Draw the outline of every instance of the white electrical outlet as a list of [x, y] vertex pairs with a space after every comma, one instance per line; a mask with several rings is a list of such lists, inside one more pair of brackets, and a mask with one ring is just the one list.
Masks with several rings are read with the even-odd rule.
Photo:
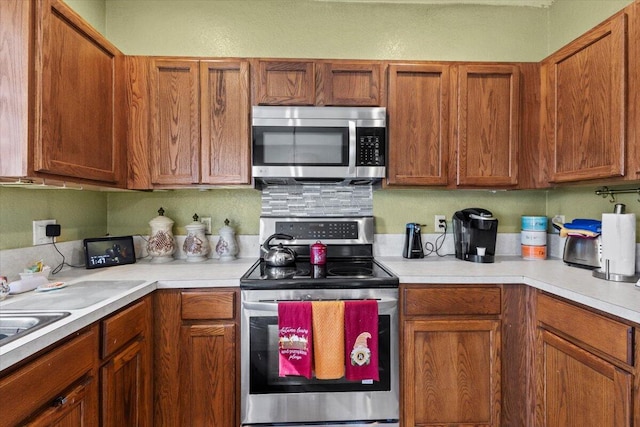
[[212, 234], [212, 228], [211, 217], [204, 217], [200, 218], [201, 223], [205, 225], [205, 234], [209, 234], [208, 235]]
[[435, 215], [434, 224], [434, 230], [437, 232], [442, 232], [446, 231], [446, 215]]
[[50, 219], [46, 220], [36, 220], [32, 222], [33, 226], [33, 245], [40, 245], [52, 243], [54, 242], [54, 237], [50, 237], [46, 236], [46, 225], [51, 224], [55, 224], [58, 222], [54, 219]]

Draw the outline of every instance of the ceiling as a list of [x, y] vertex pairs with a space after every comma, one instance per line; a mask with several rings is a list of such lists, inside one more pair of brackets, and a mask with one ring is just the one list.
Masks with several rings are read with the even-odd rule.
[[471, 4], [478, 5], [520, 6], [533, 7], [549, 7], [556, 0], [314, 0], [317, 1], [355, 3], [377, 3], [400, 4], [413, 4], [436, 5]]

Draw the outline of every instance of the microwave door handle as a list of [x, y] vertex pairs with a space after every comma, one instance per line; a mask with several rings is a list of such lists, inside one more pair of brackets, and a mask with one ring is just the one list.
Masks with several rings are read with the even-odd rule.
[[356, 122], [351, 119], [348, 123], [349, 128], [348, 145], [349, 143], [348, 176], [351, 177], [356, 177]]

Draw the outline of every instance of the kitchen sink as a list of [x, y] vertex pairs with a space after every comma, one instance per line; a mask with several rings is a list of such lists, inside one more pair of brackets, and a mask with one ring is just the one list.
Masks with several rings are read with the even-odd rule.
[[0, 346], [1, 346], [59, 320], [69, 315], [69, 312], [57, 312], [9, 311], [5, 310], [0, 312]]

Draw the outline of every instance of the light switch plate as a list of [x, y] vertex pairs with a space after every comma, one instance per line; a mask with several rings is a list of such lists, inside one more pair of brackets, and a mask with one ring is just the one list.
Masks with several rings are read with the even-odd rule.
[[211, 217], [203, 217], [201, 218], [200, 219], [201, 223], [205, 225], [205, 234], [209, 235], [212, 234], [212, 226]]

